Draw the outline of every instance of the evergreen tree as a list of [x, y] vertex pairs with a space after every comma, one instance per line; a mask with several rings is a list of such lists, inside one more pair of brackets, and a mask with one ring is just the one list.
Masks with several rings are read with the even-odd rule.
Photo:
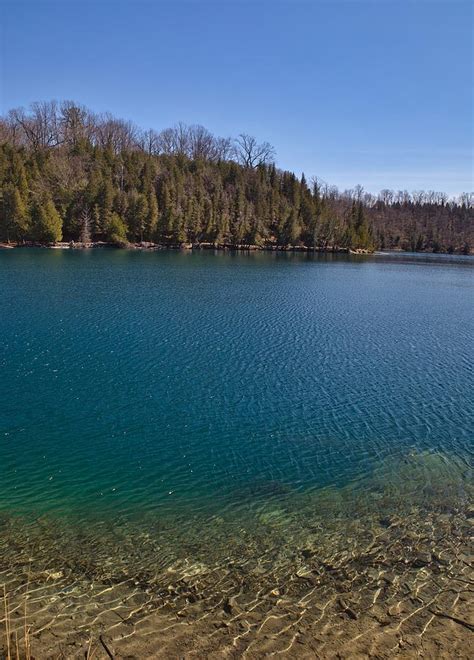
[[[254, 167], [244, 167], [218, 151], [223, 144], [206, 133], [210, 146], [207, 159], [202, 149], [194, 161], [189, 137], [198, 135], [184, 126], [179, 134], [170, 129], [161, 135], [164, 153], [155, 156], [157, 137], [150, 134], [149, 148], [136, 143], [136, 135], [123, 124], [109, 121], [105, 128], [100, 117], [89, 115], [86, 123], [72, 109], [65, 139], [50, 147], [31, 144], [21, 128], [0, 120], [0, 133], [4, 142], [0, 144], [0, 240], [58, 240], [62, 230], [65, 240], [111, 240], [123, 244], [127, 241], [158, 241], [163, 243], [200, 242], [231, 244], [303, 245], [328, 249], [344, 247], [370, 249], [377, 247], [460, 252], [474, 246], [473, 195], [465, 194], [457, 200], [449, 200], [440, 193], [382, 191], [378, 198], [362, 193], [362, 187], [340, 194], [337, 190], [315, 181], [310, 188], [304, 174], [300, 178], [257, 159]], [[108, 136], [100, 145], [99, 135]], [[248, 141], [250, 148], [262, 146]], [[20, 143], [14, 135], [24, 135]]]
[[98, 195], [98, 212], [97, 223], [94, 228], [96, 234], [100, 235], [107, 231], [110, 221], [113, 209], [114, 193], [113, 187], [110, 178], [105, 178], [100, 187]]
[[29, 216], [26, 204], [22, 198], [19, 188], [13, 184], [8, 184], [4, 187], [3, 194], [2, 227], [2, 232], [7, 240], [21, 241], [28, 235], [29, 227]]
[[292, 208], [288, 216], [285, 226], [284, 230], [285, 244], [292, 245], [296, 245], [299, 241], [301, 229], [298, 220], [298, 214], [296, 209]]
[[156, 238], [158, 224], [159, 214], [159, 209], [156, 195], [154, 190], [150, 189], [146, 198], [147, 202], [147, 214], [145, 222], [145, 239], [150, 242]]
[[62, 220], [52, 200], [48, 195], [34, 202], [32, 214], [32, 233], [35, 240], [48, 243], [54, 243], [62, 240]]
[[109, 216], [108, 223], [106, 229], [106, 236], [108, 240], [115, 244], [120, 245], [125, 245], [128, 243], [127, 236], [127, 228], [125, 222], [117, 213], [113, 212]]
[[134, 190], [128, 195], [127, 223], [131, 240], [143, 242], [149, 215], [149, 211], [147, 199], [145, 195]]

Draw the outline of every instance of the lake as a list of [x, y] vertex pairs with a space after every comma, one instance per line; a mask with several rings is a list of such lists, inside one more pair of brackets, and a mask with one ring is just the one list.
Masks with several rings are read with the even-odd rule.
[[225, 651], [259, 657], [274, 653], [307, 654], [375, 648], [384, 653], [404, 636], [416, 638], [428, 623], [425, 637], [449, 649], [462, 626], [430, 610], [449, 607], [464, 621], [466, 604], [463, 591], [468, 522], [472, 516], [473, 384], [473, 257], [404, 254], [367, 256], [163, 251], [18, 249], [0, 251], [0, 283], [2, 294], [0, 365], [0, 570], [13, 607], [28, 593], [34, 647], [46, 656], [62, 638], [72, 656], [100, 634], [120, 657], [162, 652], [166, 656], [188, 652], [192, 641], [201, 656]]

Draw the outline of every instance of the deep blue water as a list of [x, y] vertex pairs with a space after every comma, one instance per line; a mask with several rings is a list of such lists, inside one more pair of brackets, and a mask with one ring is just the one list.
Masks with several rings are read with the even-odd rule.
[[297, 493], [326, 486], [338, 487], [369, 475], [388, 459], [413, 451], [439, 452], [467, 462], [472, 453], [473, 405], [473, 258], [366, 257], [156, 252], [109, 250], [75, 251], [25, 249], [0, 251], [1, 317], [0, 378], [0, 510], [40, 515], [45, 512], [103, 516], [180, 511], [228, 510], [245, 498], [266, 497], [279, 490]]

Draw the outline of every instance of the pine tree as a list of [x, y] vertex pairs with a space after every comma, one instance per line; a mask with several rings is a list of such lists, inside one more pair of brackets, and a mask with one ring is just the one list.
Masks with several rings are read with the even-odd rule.
[[93, 234], [97, 239], [103, 231], [100, 208], [97, 203], [93, 205], [92, 212], [92, 230]]
[[294, 245], [298, 243], [300, 236], [301, 229], [298, 220], [298, 215], [296, 209], [292, 208], [288, 216], [284, 231], [285, 245]]
[[127, 228], [125, 223], [123, 219], [116, 213], [112, 212], [109, 217], [108, 223], [106, 229], [106, 235], [108, 240], [118, 245], [125, 245], [128, 243], [127, 234]]
[[22, 199], [26, 199], [28, 194], [28, 183], [26, 171], [24, 163], [19, 153], [13, 152], [11, 156], [11, 168], [9, 178], [12, 184], [17, 188]]
[[[192, 159], [170, 153], [155, 156], [129, 141], [127, 146], [119, 148], [120, 136], [114, 147], [101, 147], [83, 133], [80, 145], [74, 136], [64, 144], [42, 149], [5, 142], [0, 144], [0, 239], [5, 240], [55, 240], [62, 231], [66, 240], [80, 240], [89, 233], [94, 240], [106, 240], [111, 236], [119, 242], [153, 240], [168, 243], [201, 241], [230, 244], [264, 243], [282, 245], [302, 244], [329, 249], [346, 246], [372, 249], [376, 246], [462, 251], [464, 245], [473, 245], [472, 220], [473, 198], [466, 194], [457, 201], [433, 201], [433, 194], [417, 193], [411, 197], [408, 193], [384, 191], [379, 200], [372, 198], [369, 203], [360, 186], [351, 197], [316, 182], [310, 188], [305, 177], [277, 170], [274, 164], [245, 169], [232, 160]], [[88, 213], [90, 229], [84, 230], [84, 213]]]
[[34, 204], [32, 214], [32, 232], [35, 240], [48, 243], [54, 243], [62, 240], [62, 220], [50, 196], [44, 195], [42, 199], [37, 200]]
[[208, 198], [205, 200], [203, 214], [203, 228], [201, 233], [195, 236], [195, 240], [198, 242], [202, 240], [202, 235], [204, 235], [204, 240], [208, 242], [216, 242], [220, 240], [223, 242], [225, 241], [219, 237], [219, 215], [220, 199], [215, 195], [213, 200]]
[[235, 194], [231, 231], [233, 244], [236, 245], [242, 244], [247, 233], [248, 229], [246, 211], [246, 202], [243, 187], [239, 186]]
[[97, 220], [99, 221], [95, 227], [95, 233], [100, 235], [104, 233], [109, 225], [110, 220], [113, 209], [114, 192], [111, 180], [109, 178], [105, 178], [102, 183], [99, 190], [98, 199], [99, 214]]
[[131, 239], [137, 241], [143, 242], [147, 224], [149, 211], [147, 199], [145, 195], [134, 190], [128, 195], [127, 223]]
[[154, 190], [150, 189], [147, 196], [147, 214], [145, 222], [145, 239], [148, 241], [153, 241], [156, 237], [159, 215], [159, 209], [156, 195]]
[[3, 196], [2, 223], [2, 233], [7, 241], [12, 240], [21, 241], [27, 236], [29, 228], [29, 216], [26, 204], [22, 198], [19, 188], [13, 184], [9, 184], [4, 187]]
[[355, 236], [352, 242], [355, 247], [367, 249], [372, 247], [372, 238], [370, 229], [367, 223], [362, 202], [360, 200], [357, 205], [355, 228]]
[[164, 182], [161, 188], [161, 211], [159, 223], [158, 236], [159, 240], [166, 242], [172, 233], [173, 227], [174, 212], [173, 211], [173, 202], [170, 187], [168, 183]]

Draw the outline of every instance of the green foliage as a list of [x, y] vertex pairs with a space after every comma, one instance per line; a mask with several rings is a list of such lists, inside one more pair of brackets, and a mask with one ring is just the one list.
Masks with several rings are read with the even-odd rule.
[[62, 220], [51, 198], [46, 195], [34, 202], [32, 213], [32, 236], [34, 240], [47, 243], [54, 243], [62, 240]]
[[128, 244], [127, 233], [127, 227], [123, 219], [116, 213], [112, 212], [109, 216], [108, 221], [106, 228], [106, 236], [107, 240], [119, 246]]
[[261, 163], [251, 168], [228, 159], [207, 157], [201, 153], [193, 160], [188, 152], [169, 152], [154, 156], [152, 151], [124, 139], [119, 143], [89, 141], [84, 126], [73, 124], [71, 138], [53, 147], [17, 143], [14, 135], [0, 146], [0, 240], [54, 242], [62, 239], [78, 241], [103, 240], [123, 245], [129, 242], [153, 241], [171, 245], [200, 242], [232, 246], [256, 245], [278, 247], [303, 245], [315, 249], [361, 248], [400, 248], [404, 249], [469, 251], [474, 243], [471, 199], [467, 194], [460, 203], [430, 201], [427, 193], [425, 201], [402, 194], [399, 201], [393, 202], [393, 191], [384, 191], [378, 199], [364, 194], [361, 188], [341, 193], [316, 180], [309, 185], [304, 175], [299, 179], [292, 173], [279, 170], [272, 164]]
[[132, 190], [128, 196], [128, 200], [126, 217], [127, 221], [128, 231], [131, 240], [136, 242], [144, 240], [149, 216], [149, 207], [147, 197], [142, 193]]
[[152, 188], [148, 192], [146, 199], [147, 203], [147, 212], [145, 220], [145, 240], [152, 241], [155, 239], [157, 231], [159, 214], [159, 209], [156, 194]]
[[298, 243], [301, 229], [299, 224], [297, 211], [296, 208], [292, 208], [288, 216], [284, 229], [284, 241], [283, 241], [285, 245], [295, 245]]
[[13, 184], [7, 184], [3, 190], [2, 207], [2, 228], [8, 240], [22, 241], [27, 235], [29, 230], [29, 213], [25, 202], [21, 195], [18, 187]]

